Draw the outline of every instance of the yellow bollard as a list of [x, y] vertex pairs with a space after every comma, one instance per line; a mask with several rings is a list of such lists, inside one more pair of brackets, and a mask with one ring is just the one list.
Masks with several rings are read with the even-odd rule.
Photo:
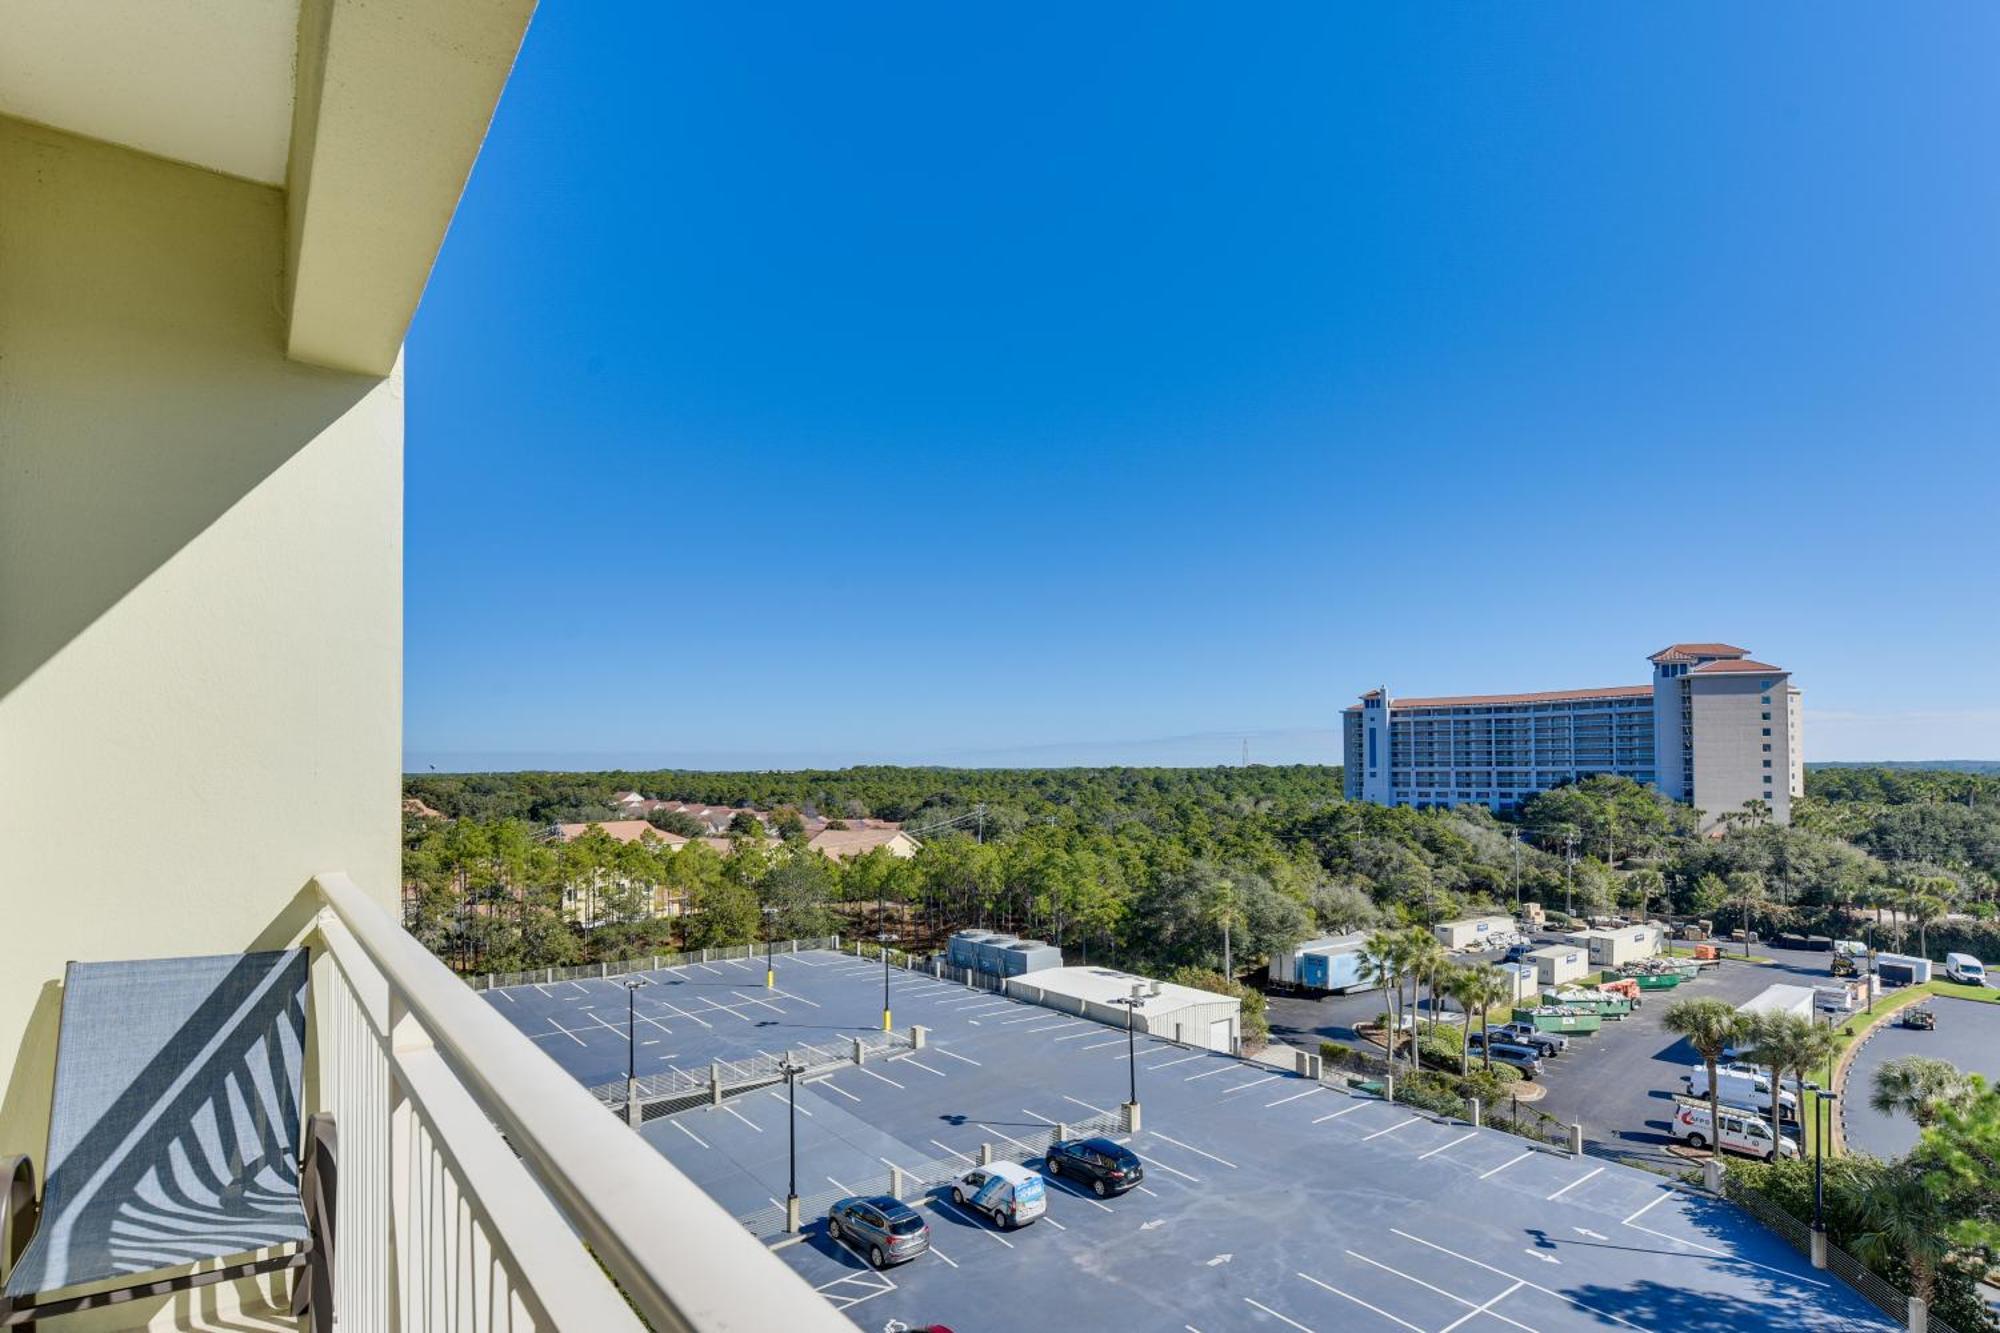
[[891, 1011], [886, 1008], [883, 1012], [883, 1020], [882, 1027], [885, 1032], [892, 1031], [892, 1026]]

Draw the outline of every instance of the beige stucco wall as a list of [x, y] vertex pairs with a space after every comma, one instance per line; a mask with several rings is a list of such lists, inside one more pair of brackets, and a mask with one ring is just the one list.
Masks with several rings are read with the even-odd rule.
[[[1703, 828], [1714, 828], [1724, 814], [1738, 812], [1749, 799], [1767, 800], [1775, 823], [1789, 823], [1791, 804], [1789, 714], [1785, 693], [1789, 678], [1780, 670], [1766, 676], [1753, 673], [1692, 674], [1689, 678], [1693, 686], [1694, 778], [1693, 804], [1703, 812]], [[1767, 773], [1774, 779], [1767, 787], [1762, 780]], [[1764, 679], [1773, 682], [1769, 690], [1762, 687]]]
[[401, 381], [328, 372], [285, 359], [282, 305], [286, 205], [281, 191], [0, 118], [0, 908], [0, 1152], [41, 1151], [64, 961], [233, 951], [296, 940], [310, 915], [302, 890], [314, 872], [342, 867], [393, 910], [397, 892], [401, 666]]

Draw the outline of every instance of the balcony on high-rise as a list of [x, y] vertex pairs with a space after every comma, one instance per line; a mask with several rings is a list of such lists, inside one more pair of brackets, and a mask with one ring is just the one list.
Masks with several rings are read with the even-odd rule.
[[[486, 1006], [398, 925], [402, 666], [403, 338], [527, 28], [530, 0], [224, 0], [195, 6], [16, 0], [0, 21], [0, 886], [0, 1161], [0, 1271], [35, 1237], [50, 1288], [0, 1295], [0, 1321], [71, 1331], [133, 1328], [802, 1329], [834, 1326], [838, 1317], [804, 1282]], [[99, 1060], [80, 1091], [75, 1070], [107, 1042], [162, 1025], [143, 989], [81, 988], [74, 979], [167, 960], [298, 958], [305, 952], [293, 1099], [273, 1102], [314, 1125], [326, 1173], [311, 1255], [330, 1287], [294, 1315], [291, 1284], [306, 1270], [258, 1251], [163, 1262], [216, 1244], [198, 1210], [175, 1212], [175, 1188], [240, 1204], [243, 1164], [226, 1141], [213, 1162], [130, 1162], [132, 1147], [191, 1104], [182, 1094], [210, 1057], [189, 1032], [170, 1031], [128, 1084]], [[117, 1273], [91, 1275], [78, 1229], [106, 1216]], [[233, 1091], [195, 1106], [213, 1120], [244, 1111]], [[133, 1166], [78, 1175], [79, 1145], [97, 1161]], [[127, 1183], [147, 1197], [129, 1207], [111, 1192]], [[79, 1124], [77, 1106], [117, 1109]]]

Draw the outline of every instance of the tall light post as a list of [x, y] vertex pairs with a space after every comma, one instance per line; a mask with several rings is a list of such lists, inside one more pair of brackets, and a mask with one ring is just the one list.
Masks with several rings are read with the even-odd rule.
[[1522, 905], [1521, 888], [1521, 869], [1520, 864], [1521, 852], [1520, 831], [1517, 826], [1511, 833], [1513, 856], [1513, 885], [1517, 919]]
[[794, 1060], [791, 1052], [787, 1051], [779, 1071], [786, 1081], [788, 1096], [788, 1191], [786, 1203], [786, 1229], [788, 1234], [797, 1234], [800, 1229], [799, 1199], [796, 1182], [796, 1079], [806, 1068]]
[[652, 983], [644, 976], [628, 976], [620, 982], [628, 990], [628, 1082], [636, 1081], [636, 991]]
[[1812, 1225], [1812, 1257], [1816, 1267], [1825, 1267], [1826, 1231], [1823, 1202], [1823, 1161], [1825, 1140], [1838, 1097], [1830, 1088], [1822, 1088], [1817, 1084], [1807, 1081], [1803, 1086], [1814, 1094], [1813, 1115], [1814, 1141], [1814, 1211]]
[[886, 929], [886, 908], [884, 896], [878, 892], [878, 927], [877, 938], [883, 965], [883, 996], [882, 1031], [892, 1031], [892, 1018], [890, 998], [890, 980], [888, 944], [895, 936]]
[[1135, 1133], [1139, 1127], [1139, 1104], [1136, 1088], [1136, 1010], [1144, 1004], [1143, 983], [1134, 982], [1129, 996], [1111, 999], [1110, 1003], [1125, 1007], [1127, 1011], [1128, 1045], [1128, 1081], [1129, 1093], [1127, 1105], [1128, 1121], [1128, 1130]]
[[778, 908], [774, 905], [766, 905], [761, 909], [764, 918], [767, 950], [767, 966], [766, 985], [767, 989], [775, 989], [775, 976], [773, 950], [773, 943], [775, 932], [775, 924]]
[[1566, 906], [1566, 915], [1574, 918], [1574, 875], [1576, 862], [1575, 847], [1577, 840], [1577, 833], [1573, 829], [1567, 833], [1565, 838], [1567, 873]]

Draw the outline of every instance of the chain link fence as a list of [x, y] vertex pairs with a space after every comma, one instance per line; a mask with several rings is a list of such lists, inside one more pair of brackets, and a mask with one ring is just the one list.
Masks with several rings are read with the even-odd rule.
[[[1827, 1269], [1899, 1325], [1907, 1327], [1911, 1309], [1910, 1298], [1842, 1249], [1826, 1243]], [[1812, 1234], [1810, 1226], [1761, 1194], [1725, 1177], [1724, 1195], [1803, 1254], [1811, 1254]], [[1931, 1312], [1925, 1320], [1930, 1333], [1955, 1333], [1955, 1329]]]
[[761, 958], [767, 954], [787, 954], [817, 950], [839, 950], [840, 942], [838, 935], [760, 944], [726, 946], [669, 954], [660, 954], [568, 967], [544, 967], [509, 973], [474, 974], [464, 979], [473, 990], [482, 991], [525, 985], [608, 978], [700, 964]]
[[[828, 1189], [800, 1196], [799, 1213], [803, 1227], [824, 1216], [835, 1201], [856, 1195], [892, 1194], [908, 1203], [934, 1198], [964, 1171], [981, 1163], [983, 1155], [963, 1155], [919, 1159], [904, 1163], [883, 1163], [880, 1172], [866, 1181], [852, 1181], [853, 1189]], [[1094, 1115], [1074, 1123], [1034, 1131], [1005, 1133], [986, 1124], [978, 1127], [995, 1137], [982, 1146], [990, 1153], [990, 1160], [1030, 1165], [1042, 1160], [1052, 1142], [1065, 1137], [1070, 1139], [1121, 1135], [1126, 1127], [1122, 1113]], [[786, 1208], [780, 1200], [771, 1206], [746, 1214], [739, 1219], [753, 1234], [769, 1243], [787, 1237]], [[940, 1206], [950, 1206], [948, 1196], [935, 1199]], [[1058, 1182], [1049, 1187], [1058, 1190], [1065, 1188]]]

